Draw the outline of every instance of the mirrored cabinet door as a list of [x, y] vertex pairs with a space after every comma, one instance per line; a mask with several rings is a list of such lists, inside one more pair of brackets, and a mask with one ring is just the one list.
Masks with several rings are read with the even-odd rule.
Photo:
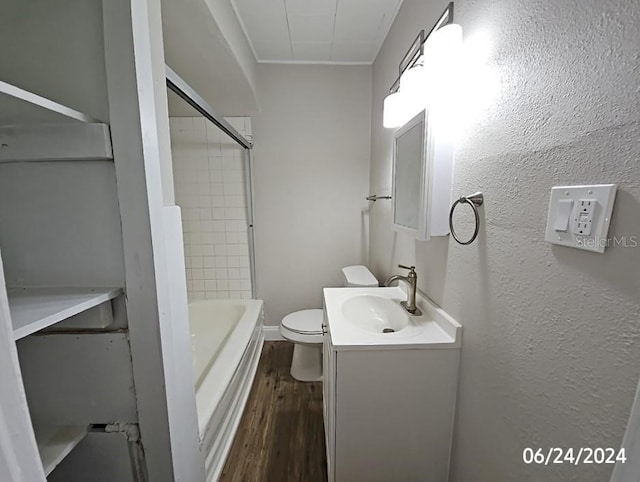
[[444, 236], [449, 234], [449, 230], [447, 217], [451, 199], [453, 164], [453, 144], [450, 138], [440, 133], [434, 119], [424, 110], [397, 130], [394, 135], [393, 166], [393, 225], [395, 230], [407, 233], [419, 240], [429, 240], [431, 236]]

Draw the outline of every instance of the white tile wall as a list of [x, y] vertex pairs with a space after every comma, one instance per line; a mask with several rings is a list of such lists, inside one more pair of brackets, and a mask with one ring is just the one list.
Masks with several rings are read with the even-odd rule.
[[[251, 294], [247, 226], [243, 149], [230, 139], [213, 124], [201, 117], [170, 117], [171, 138], [176, 202], [182, 209], [188, 291], [189, 299], [250, 298]], [[250, 118], [228, 118], [229, 122], [244, 136], [251, 136]]]

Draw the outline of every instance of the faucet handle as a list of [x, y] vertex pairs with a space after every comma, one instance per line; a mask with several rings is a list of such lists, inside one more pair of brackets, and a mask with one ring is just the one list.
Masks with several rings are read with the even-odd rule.
[[415, 271], [415, 266], [407, 266], [400, 264], [399, 263], [398, 267], [404, 269], [410, 270], [411, 271]]

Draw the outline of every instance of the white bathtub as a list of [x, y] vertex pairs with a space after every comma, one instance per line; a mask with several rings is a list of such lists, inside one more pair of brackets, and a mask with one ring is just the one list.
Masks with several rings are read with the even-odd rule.
[[216, 481], [219, 477], [230, 449], [252, 385], [264, 340], [262, 329], [263, 319], [261, 300], [206, 300], [189, 303], [189, 313], [196, 399], [202, 453], [205, 459], [207, 481]]

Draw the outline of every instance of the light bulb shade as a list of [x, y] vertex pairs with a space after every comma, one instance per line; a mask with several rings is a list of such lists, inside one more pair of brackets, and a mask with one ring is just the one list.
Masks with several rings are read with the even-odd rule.
[[425, 56], [428, 50], [435, 50], [446, 53], [460, 45], [462, 42], [462, 27], [457, 24], [449, 24], [440, 28], [431, 34], [425, 43]]
[[455, 94], [456, 88], [460, 79], [460, 63], [462, 47], [462, 28], [456, 24], [449, 24], [439, 29], [431, 35], [425, 44], [424, 53], [424, 62], [429, 71], [424, 83], [426, 94], [425, 103], [432, 107], [436, 104], [449, 102]]
[[402, 94], [398, 91], [390, 94], [384, 99], [383, 108], [383, 126], [386, 128], [395, 128], [401, 126], [406, 122], [404, 113], [405, 107], [405, 100]]
[[416, 65], [406, 70], [402, 75], [400, 79], [400, 89], [403, 94], [407, 94], [412, 96], [419, 95], [423, 91], [426, 71], [425, 67], [420, 64], [416, 64]]
[[402, 75], [400, 81], [400, 90], [402, 94], [407, 96], [408, 108], [410, 112], [407, 113], [407, 120], [411, 118], [426, 106], [426, 83], [427, 77], [426, 73], [427, 69], [421, 64], [417, 64], [406, 70]]
[[426, 41], [424, 47], [424, 63], [431, 71], [432, 69], [439, 70], [446, 68], [459, 61], [462, 45], [462, 27], [457, 24], [449, 24], [435, 31]]
[[383, 112], [383, 126], [386, 128], [394, 128], [401, 127], [425, 107], [417, 104], [411, 96], [401, 90], [387, 96], [384, 101]]

